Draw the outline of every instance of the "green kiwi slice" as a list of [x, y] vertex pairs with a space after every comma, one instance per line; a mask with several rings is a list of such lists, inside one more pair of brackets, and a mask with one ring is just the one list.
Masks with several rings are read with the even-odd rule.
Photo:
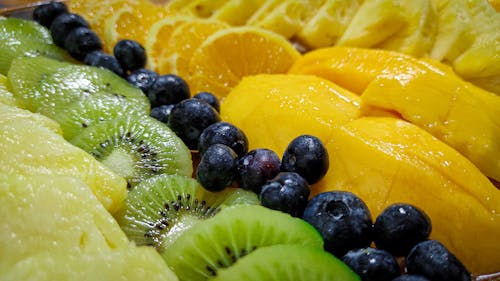
[[190, 151], [178, 136], [164, 124], [147, 115], [128, 115], [97, 123], [85, 129], [71, 140], [73, 144], [85, 150], [116, 173], [126, 179], [130, 188], [134, 187], [143, 180], [161, 174], [177, 174], [191, 177], [193, 170]]
[[111, 120], [127, 115], [147, 115], [148, 113], [144, 107], [138, 106], [122, 96], [116, 95], [110, 95], [107, 93], [99, 92], [88, 98], [75, 101], [67, 106], [62, 108], [58, 108], [56, 113], [53, 119], [59, 123], [63, 131], [63, 135], [65, 139], [70, 140], [82, 132], [86, 128], [100, 122]]
[[69, 55], [63, 50], [54, 44], [48, 30], [35, 22], [16, 18], [4, 18], [0, 20], [0, 73], [6, 75], [11, 66], [12, 61], [16, 58], [20, 56], [35, 57], [40, 55], [50, 57], [59, 60], [71, 60]]
[[232, 266], [226, 269], [222, 269], [217, 272], [217, 276], [210, 280], [217, 281], [231, 281], [235, 280], [258, 281], [264, 280], [273, 281], [308, 281], [312, 280], [319, 281], [360, 281], [360, 277], [356, 274], [345, 264], [331, 254], [321, 249], [311, 247], [302, 245], [276, 245], [267, 247], [261, 248], [242, 258]]
[[306, 245], [314, 248], [323, 249], [323, 240], [317, 231], [310, 225], [301, 219], [293, 217], [285, 213], [256, 205], [236, 205], [222, 209], [216, 216], [195, 225], [187, 231], [170, 245], [169, 249], [162, 254], [166, 262], [177, 275], [181, 281], [188, 281], [206, 280], [217, 275], [218, 269], [231, 267], [237, 260], [259, 248], [273, 245], [290, 244]]
[[[141, 90], [131, 85], [125, 80], [114, 73], [106, 69], [83, 65], [76, 65], [68, 63], [62, 63], [48, 58], [40, 57], [30, 58], [26, 57], [14, 60], [8, 75], [12, 85], [17, 84], [13, 89], [17, 98], [25, 107], [31, 111], [38, 112], [51, 118], [55, 116], [59, 110], [76, 101], [88, 98], [98, 93], [103, 93], [129, 100], [128, 102], [136, 104], [138, 111], [149, 112], [150, 106], [148, 99]], [[18, 83], [24, 79], [24, 82]]]
[[141, 246], [146, 245], [153, 246], [161, 253], [165, 252], [169, 246], [185, 231], [201, 221], [211, 217], [227, 206], [242, 204], [260, 204], [256, 193], [234, 188], [215, 193], [207, 191], [193, 178], [177, 175], [170, 175], [164, 174], [144, 180], [130, 191], [123, 208], [116, 216], [117, 221], [130, 240]]

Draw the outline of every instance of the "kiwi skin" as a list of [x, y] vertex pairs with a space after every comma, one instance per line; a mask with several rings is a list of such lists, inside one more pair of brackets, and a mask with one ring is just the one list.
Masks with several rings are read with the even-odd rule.
[[172, 243], [183, 233], [194, 225], [217, 214], [221, 210], [229, 206], [241, 204], [260, 204], [257, 195], [251, 192], [239, 189], [227, 189], [222, 192], [215, 193], [207, 191], [194, 179], [186, 176], [164, 174], [144, 180], [130, 191], [122, 209], [114, 216], [129, 239], [139, 245], [153, 246], [161, 253], [165, 252]]
[[89, 153], [113, 171], [127, 180], [130, 189], [145, 179], [162, 174], [177, 174], [185, 176], [191, 176], [193, 171], [191, 153], [182, 141], [164, 124], [146, 115], [131, 115], [118, 117], [112, 120], [97, 123], [85, 129], [78, 135], [72, 139], [71, 143]]

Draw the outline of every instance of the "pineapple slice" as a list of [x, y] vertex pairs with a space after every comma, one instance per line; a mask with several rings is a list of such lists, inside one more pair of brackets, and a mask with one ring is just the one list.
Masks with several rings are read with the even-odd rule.
[[3, 124], [8, 124], [11, 122], [18, 122], [21, 120], [34, 126], [40, 126], [45, 128], [55, 133], [55, 134], [62, 135], [62, 130], [59, 124], [55, 121], [43, 115], [37, 113], [33, 113], [27, 110], [21, 109], [14, 106], [2, 104], [0, 102], [0, 126]]
[[143, 278], [150, 280], [178, 280], [168, 268], [160, 256], [151, 248], [138, 248], [130, 243], [112, 216], [106, 211], [83, 181], [75, 177], [46, 175], [26, 176], [0, 174], [0, 214], [3, 219], [0, 234], [0, 268], [3, 280], [136, 280]]
[[220, 9], [216, 10], [212, 16], [212, 19], [223, 21], [233, 26], [239, 26], [244, 25], [249, 18], [267, 1], [265, 0], [230, 0], [223, 5]]
[[272, 4], [270, 4], [265, 11], [266, 12], [260, 14], [260, 16], [252, 19], [247, 24], [273, 31], [287, 38], [291, 38], [293, 36], [299, 31], [308, 12], [314, 5], [310, 6], [309, 1], [301, 0], [293, 0], [285, 1], [276, 0], [268, 2]]
[[373, 47], [381, 43], [398, 32], [405, 27], [407, 20], [405, 10], [400, 4], [400, 0], [375, 0], [364, 2], [356, 13], [345, 31], [339, 39], [337, 45], [361, 47]]
[[38, 115], [31, 117], [29, 113], [21, 109], [12, 107], [0, 111], [0, 173], [5, 174], [32, 175], [42, 174], [49, 175], [65, 175], [74, 176], [84, 180], [107, 210], [113, 212], [120, 208], [127, 193], [125, 180], [112, 172], [89, 154], [67, 142], [60, 134], [60, 130], [53, 123]]
[[9, 105], [16, 106], [16, 101], [13, 94], [8, 90], [7, 81], [8, 83], [7, 77], [1, 74], [0, 75], [0, 104], [4, 104]]
[[379, 48], [398, 51], [407, 54], [413, 55], [419, 57], [426, 55], [432, 47], [437, 29], [437, 13], [430, 0], [406, 0], [400, 2], [405, 14], [405, 18], [408, 20], [404, 28], [377, 46]]
[[363, 0], [332, 0], [330, 1], [313, 1], [312, 6], [315, 2], [321, 5], [315, 13], [315, 14], [306, 20], [305, 24], [297, 34], [296, 37], [297, 41], [311, 48], [318, 48], [330, 46], [335, 44], [339, 38], [344, 32], [359, 8], [363, 2]]

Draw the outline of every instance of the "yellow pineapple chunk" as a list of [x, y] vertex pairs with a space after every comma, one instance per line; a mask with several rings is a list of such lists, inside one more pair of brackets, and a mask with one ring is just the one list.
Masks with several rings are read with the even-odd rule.
[[363, 3], [363, 0], [334, 0], [330, 1], [320, 1], [321, 5], [313, 15], [305, 21], [304, 25], [296, 36], [297, 40], [303, 44], [311, 48], [318, 48], [330, 46], [335, 44], [339, 38], [344, 32], [362, 3]]
[[237, 26], [244, 25], [249, 18], [267, 1], [265, 0], [230, 0], [212, 14], [212, 19], [223, 21], [233, 26]]
[[500, 244], [497, 240], [500, 235], [500, 192], [471, 162], [447, 145], [420, 128], [406, 121], [394, 118], [380, 117], [364, 117], [335, 128], [331, 140], [326, 146], [329, 153], [330, 167], [327, 174], [314, 193], [330, 190], [345, 190], [353, 192], [365, 201], [374, 217], [390, 204], [403, 202], [415, 205], [425, 211], [432, 220], [432, 228], [431, 239], [437, 239], [445, 245], [474, 273], [498, 272], [498, 262], [500, 258]]
[[20, 119], [23, 122], [29, 123], [34, 126], [40, 126], [45, 128], [55, 133], [55, 134], [62, 135], [62, 130], [57, 122], [45, 116], [38, 113], [33, 113], [27, 110], [21, 109], [11, 105], [0, 104], [0, 124], [10, 123], [14, 121], [18, 123]]
[[336, 44], [344, 46], [369, 47], [373, 47], [381, 43], [404, 28], [407, 21], [404, 8], [400, 4], [398, 0], [374, 0], [364, 2], [354, 16], [345, 31]]
[[154, 249], [150, 248], [139, 248], [130, 243], [114, 219], [103, 207], [84, 182], [77, 178], [65, 176], [44, 175], [30, 176], [10, 175], [0, 174], [0, 214], [2, 218], [2, 230], [0, 234], [0, 270], [2, 274], [2, 280], [116, 280], [139, 280], [143, 278], [150, 280], [177, 280]]
[[5, 75], [0, 74], [0, 104], [12, 105], [14, 106], [16, 105], [16, 101], [13, 94], [8, 90], [7, 83], [8, 82], [7, 77], [3, 76]]
[[[54, 131], [53, 125], [41, 125], [35, 119], [42, 119], [46, 123], [53, 124], [37, 114], [36, 117], [30, 118], [28, 113], [22, 110], [11, 107], [9, 111], [0, 111], [0, 136], [0, 173], [5, 174], [32, 175], [42, 174], [47, 175], [65, 175], [77, 177], [84, 180], [107, 210], [113, 212], [120, 208], [127, 193], [125, 180], [114, 173], [86, 152], [70, 144], [59, 134]], [[24, 114], [25, 118], [15, 118]]]

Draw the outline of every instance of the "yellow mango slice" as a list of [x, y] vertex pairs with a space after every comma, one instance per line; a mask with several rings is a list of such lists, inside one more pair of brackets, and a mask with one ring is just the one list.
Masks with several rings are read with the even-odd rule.
[[441, 73], [439, 68], [423, 67], [419, 68], [415, 67], [411, 72], [393, 72], [380, 75], [370, 83], [362, 95], [363, 106], [364, 110], [373, 108], [390, 110], [399, 114], [405, 119], [419, 126], [457, 150], [472, 161], [484, 174], [500, 182], [500, 97], [461, 80], [449, 70]]
[[344, 88], [360, 95], [361, 95], [371, 81], [379, 74], [383, 72], [390, 72], [395, 71], [388, 66], [399, 66], [401, 68], [406, 66], [411, 67], [410, 61], [417, 61], [413, 57], [392, 51], [349, 47], [337, 47], [337, 46], [314, 50], [305, 54], [296, 60], [294, 64], [289, 69], [288, 73], [295, 74], [307, 74], [319, 76], [331, 81]]
[[249, 149], [262, 148], [269, 148], [281, 156], [291, 140], [302, 134], [311, 134], [319, 138], [325, 143], [330, 139], [333, 128], [360, 116], [360, 97], [339, 87], [327, 80], [309, 75], [260, 74], [246, 77], [237, 85], [223, 101], [221, 105], [221, 115], [222, 119], [235, 125], [244, 131], [249, 141]]
[[500, 191], [469, 161], [453, 149], [417, 126], [400, 119], [383, 117], [363, 117], [350, 122], [334, 130], [334, 135], [327, 147], [330, 159], [330, 167], [326, 176], [313, 191], [317, 193], [328, 190], [348, 190], [360, 196], [367, 204], [374, 218], [388, 205], [399, 202], [410, 203], [423, 209], [431, 218], [433, 226], [431, 238], [439, 240], [445, 245], [474, 273], [500, 272], [500, 245], [497, 240], [500, 235]]

